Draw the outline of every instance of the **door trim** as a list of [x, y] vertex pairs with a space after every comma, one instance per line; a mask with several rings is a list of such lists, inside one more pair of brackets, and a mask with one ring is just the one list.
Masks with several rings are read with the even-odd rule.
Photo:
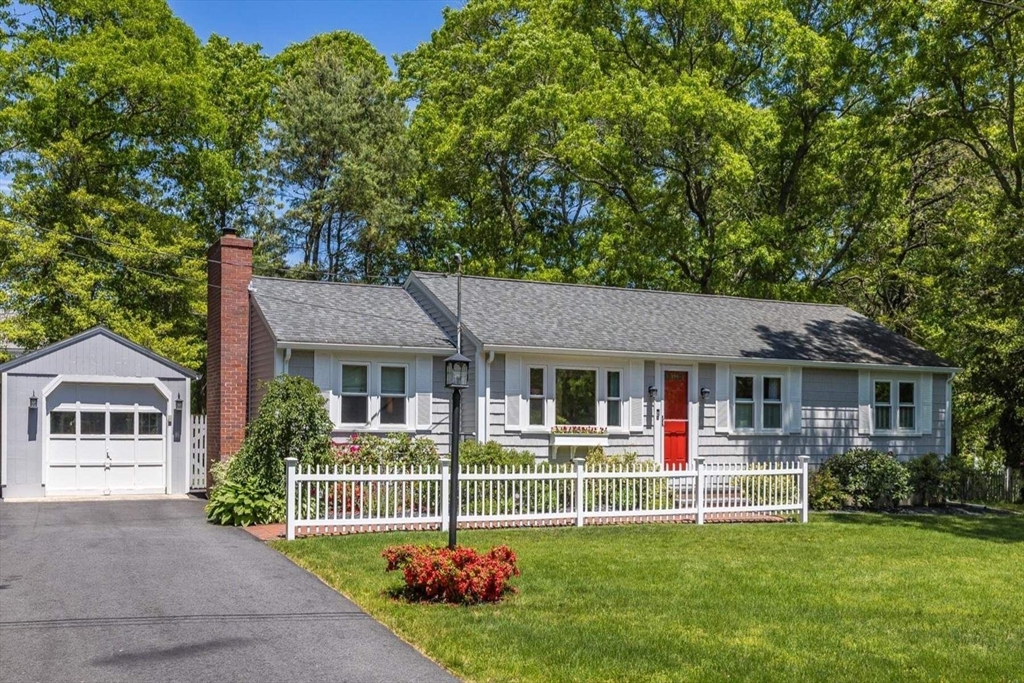
[[697, 371], [697, 365], [678, 365], [656, 362], [655, 366], [656, 384], [658, 395], [655, 405], [654, 433], [655, 443], [655, 460], [660, 466], [664, 466], [664, 427], [665, 373], [671, 371], [682, 371], [688, 373], [688, 458], [687, 469], [695, 469], [698, 452], [699, 412], [699, 398]]
[[161, 380], [155, 377], [129, 377], [98, 375], [57, 375], [45, 387], [42, 392], [39, 418], [42, 423], [41, 454], [41, 484], [44, 488], [44, 496], [50, 494], [45, 490], [49, 465], [49, 421], [48, 398], [56, 389], [66, 383], [85, 384], [134, 385], [152, 386], [166, 399], [165, 408], [161, 413], [164, 419], [164, 470], [165, 474], [164, 493], [169, 494], [172, 486], [171, 469], [172, 438], [168, 433], [167, 419], [173, 419], [173, 394]]

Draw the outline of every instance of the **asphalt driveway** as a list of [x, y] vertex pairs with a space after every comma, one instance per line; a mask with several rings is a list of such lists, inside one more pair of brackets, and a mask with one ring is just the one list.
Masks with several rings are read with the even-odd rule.
[[257, 681], [450, 682], [454, 679], [332, 589], [243, 531], [205, 524], [200, 500], [148, 500], [44, 503], [0, 503], [0, 681]]

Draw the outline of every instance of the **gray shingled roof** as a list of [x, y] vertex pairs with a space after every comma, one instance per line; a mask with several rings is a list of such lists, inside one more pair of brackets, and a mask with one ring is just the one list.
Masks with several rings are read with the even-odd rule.
[[254, 277], [252, 281], [254, 299], [278, 342], [337, 344], [448, 349], [454, 348], [442, 332], [404, 289], [396, 287], [334, 283]]
[[[768, 359], [949, 367], [942, 358], [851, 309], [839, 306], [528, 281], [473, 277], [463, 278], [463, 323], [485, 345], [675, 354], [730, 358]], [[456, 277], [418, 272], [413, 275], [451, 311], [456, 310]]]

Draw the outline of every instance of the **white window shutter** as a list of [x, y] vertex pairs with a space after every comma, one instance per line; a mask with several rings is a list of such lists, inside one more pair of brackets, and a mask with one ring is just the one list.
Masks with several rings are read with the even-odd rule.
[[644, 428], [644, 364], [643, 360], [631, 360], [629, 364], [630, 430], [634, 432], [641, 432]]
[[921, 373], [920, 383], [919, 381], [920, 391], [918, 423], [922, 434], [931, 434], [933, 430], [933, 375], [930, 373]]
[[421, 354], [416, 356], [415, 373], [416, 416], [416, 425], [418, 429], [427, 429], [431, 428], [432, 408], [433, 368], [433, 358], [429, 355]]
[[858, 375], [858, 433], [862, 435], [870, 435], [872, 432], [872, 392], [871, 375], [869, 371], [861, 370]]
[[790, 368], [788, 375], [788, 388], [786, 400], [787, 422], [787, 432], [793, 434], [799, 434], [802, 430], [802, 367]]
[[731, 429], [731, 421], [730, 398], [731, 394], [730, 377], [730, 368], [729, 364], [720, 363], [716, 365], [716, 391], [715, 395], [716, 403], [716, 432], [721, 433], [728, 433]]
[[522, 389], [521, 384], [523, 375], [521, 355], [508, 354], [505, 358], [505, 431], [521, 431], [521, 424]]

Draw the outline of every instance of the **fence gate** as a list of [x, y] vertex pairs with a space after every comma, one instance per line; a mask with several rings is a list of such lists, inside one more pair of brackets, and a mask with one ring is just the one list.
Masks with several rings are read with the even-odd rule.
[[190, 436], [191, 442], [190, 491], [205, 491], [207, 482], [207, 415], [192, 415]]

